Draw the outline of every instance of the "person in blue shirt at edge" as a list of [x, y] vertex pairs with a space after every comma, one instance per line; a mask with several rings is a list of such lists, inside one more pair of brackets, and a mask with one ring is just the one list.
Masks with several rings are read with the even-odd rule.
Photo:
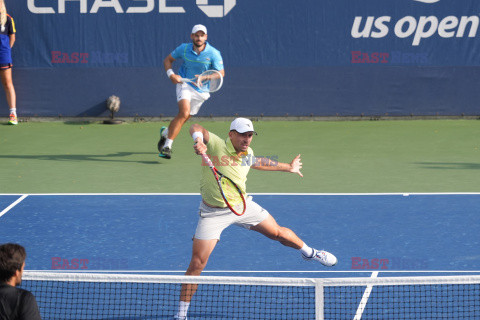
[[[184, 123], [193, 115], [198, 113], [203, 102], [207, 100], [210, 96], [208, 92], [201, 92], [194, 84], [181, 82], [181, 78], [185, 78], [194, 79], [196, 75], [200, 75], [204, 71], [213, 69], [219, 71], [224, 77], [225, 75], [221, 53], [207, 42], [207, 28], [203, 25], [198, 24], [193, 27], [190, 37], [192, 41], [191, 43], [183, 43], [164, 59], [164, 67], [167, 74], [172, 83], [176, 84], [176, 92], [179, 111], [175, 118], [171, 121], [168, 127], [162, 127], [160, 130], [160, 139], [157, 145], [159, 153], [159, 157], [170, 159], [172, 152], [172, 143], [179, 133]], [[173, 62], [178, 59], [182, 59], [183, 63], [180, 68], [176, 75], [172, 69]]]
[[15, 26], [13, 18], [7, 14], [6, 8], [4, 0], [0, 0], [0, 78], [5, 91], [8, 106], [10, 111], [9, 124], [14, 125], [18, 124], [16, 109], [16, 95], [12, 80], [12, 65], [11, 49], [15, 41]]

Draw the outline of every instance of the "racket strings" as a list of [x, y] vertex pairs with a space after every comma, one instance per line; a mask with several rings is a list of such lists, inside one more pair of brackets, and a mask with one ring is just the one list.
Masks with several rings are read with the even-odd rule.
[[233, 183], [228, 179], [221, 179], [221, 183], [223, 192], [227, 200], [232, 207], [241, 204], [243, 205], [242, 197], [241, 193]]
[[198, 77], [197, 83], [199, 88], [204, 91], [208, 91], [213, 92], [218, 90], [221, 86], [223, 81], [222, 77], [218, 71], [215, 71], [211, 70], [213, 71], [209, 71], [202, 73], [202, 75]]

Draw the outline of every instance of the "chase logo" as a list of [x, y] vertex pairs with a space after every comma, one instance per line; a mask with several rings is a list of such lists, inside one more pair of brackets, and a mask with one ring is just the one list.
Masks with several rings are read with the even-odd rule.
[[[133, 0], [137, 2], [137, 5], [133, 5], [132, 0], [52, 0], [48, 2], [44, 0], [27, 0], [27, 6], [30, 12], [37, 14], [63, 14], [72, 11], [76, 11], [82, 14], [86, 13], [93, 14], [106, 11], [113, 11], [118, 14], [124, 14], [122, 13], [144, 14], [157, 11], [159, 13], [176, 13], [185, 14], [187, 10], [182, 6], [167, 5], [167, 0]], [[209, 0], [196, 0], [196, 6], [210, 18], [221, 18], [227, 15], [236, 5], [236, 0], [215, 0], [216, 4], [209, 4]], [[188, 2], [191, 0], [181, 0], [176, 2], [177, 4], [183, 2]], [[88, 2], [94, 2], [90, 7]], [[158, 2], [158, 9], [154, 8]], [[44, 4], [49, 3], [49, 5]]]
[[209, 0], [196, 0], [196, 3], [199, 8], [209, 17], [214, 18], [220, 18], [226, 16], [236, 4], [236, 0], [224, 0], [222, 5], [210, 5], [208, 4]]

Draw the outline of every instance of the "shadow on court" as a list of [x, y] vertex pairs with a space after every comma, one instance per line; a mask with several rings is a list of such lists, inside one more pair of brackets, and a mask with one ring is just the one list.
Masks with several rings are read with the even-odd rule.
[[427, 169], [438, 169], [445, 170], [443, 169], [454, 170], [479, 170], [480, 168], [480, 163], [473, 163], [451, 162], [418, 162], [414, 164], [416, 164], [421, 166], [422, 168]]
[[45, 155], [0, 155], [0, 159], [15, 159], [34, 160], [57, 161], [86, 161], [105, 162], [140, 163], [140, 164], [155, 165], [162, 164], [161, 162], [155, 161], [144, 161], [140, 160], [124, 159], [127, 157], [139, 155], [147, 155], [151, 156], [157, 154], [150, 152], [116, 152], [118, 153], [102, 154], [93, 155], [83, 154], [67, 154]]

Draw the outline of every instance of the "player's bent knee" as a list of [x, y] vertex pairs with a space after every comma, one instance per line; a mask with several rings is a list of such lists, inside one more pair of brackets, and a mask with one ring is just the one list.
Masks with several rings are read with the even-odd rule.
[[199, 257], [193, 257], [190, 264], [189, 269], [192, 272], [201, 272], [205, 267], [207, 263], [208, 259], [203, 259]]
[[186, 121], [187, 120], [188, 120], [190, 116], [190, 112], [189, 110], [187, 111], [179, 111], [178, 116], [180, 118]]
[[280, 227], [273, 232], [267, 235], [270, 239], [277, 241], [282, 241], [284, 236], [284, 234]]

